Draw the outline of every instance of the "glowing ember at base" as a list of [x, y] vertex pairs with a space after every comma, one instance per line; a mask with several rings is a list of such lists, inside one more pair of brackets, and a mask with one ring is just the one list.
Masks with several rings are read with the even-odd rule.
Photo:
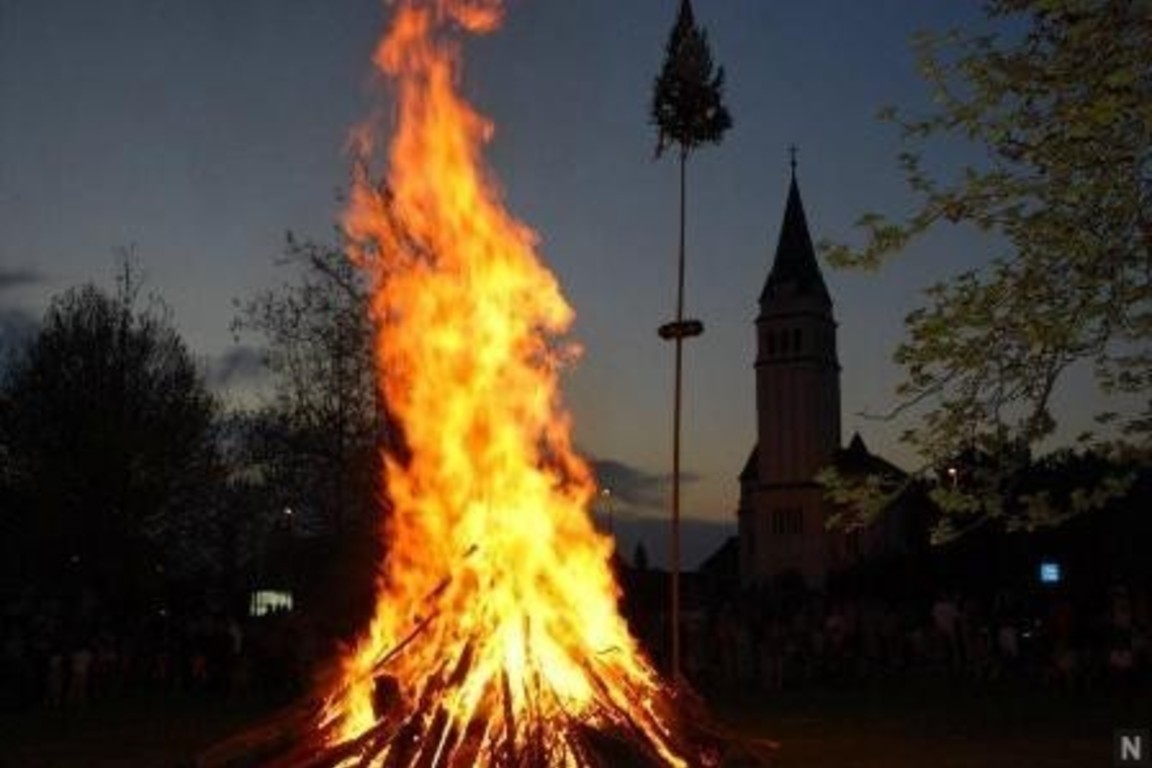
[[[666, 687], [643, 656], [618, 610], [618, 589], [609, 566], [611, 543], [594, 529], [589, 513], [595, 489], [588, 467], [572, 450], [568, 418], [558, 402], [558, 373], [575, 351], [560, 340], [573, 318], [554, 278], [535, 254], [536, 235], [504, 209], [479, 155], [493, 127], [456, 94], [458, 55], [453, 32], [487, 33], [500, 24], [498, 0], [399, 0], [389, 32], [374, 59], [395, 88], [396, 116], [382, 188], [368, 183], [368, 171], [354, 188], [344, 222], [355, 258], [373, 277], [379, 377], [384, 398], [401, 427], [403, 450], [385, 458], [387, 562], [380, 579], [375, 618], [318, 712], [303, 714], [308, 729], [281, 764], [339, 766], [699, 766], [720, 764], [728, 750], [685, 696]], [[370, 126], [359, 133], [367, 151], [376, 133]]]

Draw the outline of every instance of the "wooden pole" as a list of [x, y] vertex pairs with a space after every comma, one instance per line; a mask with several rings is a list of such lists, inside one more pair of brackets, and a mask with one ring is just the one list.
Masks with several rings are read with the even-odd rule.
[[[670, 606], [671, 672], [673, 683], [679, 685], [681, 672], [680, 615], [680, 481], [682, 398], [683, 336], [679, 332], [675, 337], [675, 364], [673, 439], [672, 507], [670, 538]], [[685, 148], [680, 150], [679, 242], [677, 298], [675, 323], [680, 326], [684, 320], [685, 267], [686, 237], [686, 168], [687, 152]]]

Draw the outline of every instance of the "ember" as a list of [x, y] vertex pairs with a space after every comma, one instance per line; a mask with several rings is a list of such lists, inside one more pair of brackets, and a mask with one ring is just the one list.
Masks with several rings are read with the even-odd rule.
[[343, 220], [357, 260], [372, 273], [377, 289], [373, 306], [379, 329], [377, 364], [385, 400], [402, 427], [404, 450], [386, 457], [388, 558], [379, 585], [375, 619], [312, 722], [313, 744], [297, 744], [285, 764], [339, 766], [687, 766], [718, 765], [730, 748], [704, 725], [689, 696], [664, 684], [641, 652], [618, 611], [618, 590], [609, 566], [611, 543], [594, 529], [588, 511], [596, 490], [588, 468], [572, 449], [568, 416], [558, 400], [558, 373], [576, 352], [562, 337], [574, 317], [554, 277], [535, 254], [536, 234], [503, 208], [500, 195], [479, 156], [494, 127], [457, 94], [459, 51], [453, 32], [488, 33], [498, 26], [503, 12], [498, 0], [401, 0], [374, 60], [395, 88], [396, 116], [382, 187], [360, 179]]

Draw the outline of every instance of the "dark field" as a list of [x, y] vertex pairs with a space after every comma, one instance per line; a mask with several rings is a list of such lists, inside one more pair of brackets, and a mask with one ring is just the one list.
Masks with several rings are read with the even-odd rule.
[[1111, 765], [1112, 729], [1152, 725], [1152, 696], [1147, 691], [1136, 697], [1121, 697], [1104, 692], [1071, 695], [1016, 687], [948, 685], [933, 683], [869, 692], [864, 690], [791, 693], [747, 705], [723, 704], [716, 707], [726, 721], [742, 731], [779, 740], [778, 768], [911, 768], [930, 765], [934, 768], [1088, 768]]
[[[779, 741], [778, 768], [906, 768], [921, 767], [1090, 768], [1110, 765], [1113, 728], [1152, 726], [1152, 693], [1124, 696], [1104, 691], [1076, 694], [988, 684], [952, 686], [936, 681], [871, 690], [786, 692], [775, 697], [719, 702], [714, 708], [725, 721], [742, 733]], [[266, 708], [253, 703], [139, 698], [68, 712], [5, 713], [0, 724], [0, 766], [42, 768], [193, 766], [197, 754], [207, 746], [259, 719]]]

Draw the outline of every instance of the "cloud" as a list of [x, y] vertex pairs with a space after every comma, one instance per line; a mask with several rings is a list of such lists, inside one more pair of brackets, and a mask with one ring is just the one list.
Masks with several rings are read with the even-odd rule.
[[[592, 460], [592, 465], [600, 486], [610, 490], [613, 498], [623, 504], [640, 509], [653, 510], [663, 509], [667, 505], [671, 486], [671, 474], [656, 474], [620, 461], [610, 459]], [[699, 476], [694, 473], [681, 471], [681, 485], [691, 484], [699, 480]]]
[[35, 270], [24, 268], [9, 269], [3, 267], [0, 271], [0, 291], [18, 288], [30, 285], [35, 285], [46, 281], [46, 277], [41, 273]]
[[245, 345], [239, 345], [231, 348], [221, 355], [209, 361], [208, 370], [208, 383], [215, 388], [223, 388], [258, 381], [267, 375], [263, 354], [259, 349]]

